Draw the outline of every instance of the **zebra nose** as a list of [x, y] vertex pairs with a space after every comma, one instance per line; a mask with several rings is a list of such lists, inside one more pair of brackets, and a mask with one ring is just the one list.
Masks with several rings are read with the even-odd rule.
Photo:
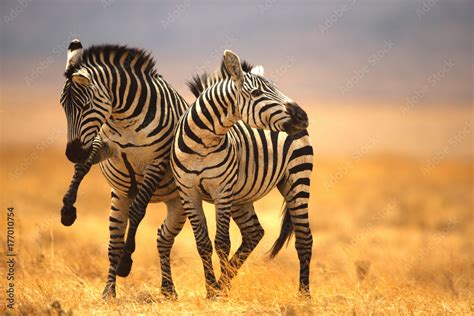
[[81, 144], [80, 140], [75, 140], [71, 142], [68, 142], [66, 149], [66, 153], [65, 153], [68, 160], [74, 163], [80, 163], [85, 161], [88, 156], [89, 152], [89, 151], [84, 149]]
[[297, 104], [297, 103], [293, 102], [287, 104], [286, 107], [291, 118], [292, 123], [295, 124], [298, 129], [306, 129], [309, 125], [307, 113]]

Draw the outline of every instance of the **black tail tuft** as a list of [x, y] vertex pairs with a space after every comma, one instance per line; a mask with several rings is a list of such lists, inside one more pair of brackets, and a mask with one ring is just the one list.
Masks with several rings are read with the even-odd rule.
[[288, 244], [293, 234], [293, 225], [291, 219], [290, 213], [285, 203], [284, 208], [284, 212], [282, 221], [280, 234], [279, 236], [271, 248], [269, 258], [272, 259], [277, 255], [285, 243]]

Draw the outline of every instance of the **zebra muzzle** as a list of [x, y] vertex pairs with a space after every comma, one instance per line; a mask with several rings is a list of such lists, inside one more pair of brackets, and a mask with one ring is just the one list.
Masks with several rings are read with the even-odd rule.
[[299, 132], [308, 128], [309, 124], [308, 116], [306, 112], [297, 104], [293, 102], [286, 105], [287, 110], [290, 117], [290, 120], [284, 123], [284, 127], [286, 132], [291, 135]]
[[89, 156], [92, 149], [91, 147], [87, 149], [83, 148], [82, 144], [81, 144], [80, 140], [75, 140], [73, 141], [68, 143], [66, 149], [66, 153], [65, 153], [68, 160], [74, 163], [83, 163]]

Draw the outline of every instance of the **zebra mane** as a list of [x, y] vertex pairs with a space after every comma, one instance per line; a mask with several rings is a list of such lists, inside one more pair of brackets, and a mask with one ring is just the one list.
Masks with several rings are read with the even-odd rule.
[[[194, 75], [191, 80], [187, 81], [187, 86], [196, 98], [210, 86], [214, 83], [219, 80], [225, 79], [230, 77], [226, 69], [223, 60], [221, 63], [220, 69], [211, 74], [206, 72], [200, 75], [198, 74]], [[241, 64], [244, 72], [250, 72], [254, 66], [246, 61], [242, 61]]]
[[143, 65], [147, 65], [143, 71], [153, 76], [157, 75], [159, 76], [155, 68], [155, 62], [150, 53], [142, 49], [130, 47], [124, 45], [104, 44], [102, 45], [93, 45], [85, 49], [84, 50], [78, 63], [69, 67], [64, 74], [66, 78], [70, 79], [73, 73], [86, 64], [95, 64], [94, 57], [98, 58], [102, 52], [106, 56], [115, 53], [119, 60], [122, 55], [128, 55], [123, 66], [126, 67], [130, 67], [128, 62], [136, 58], [135, 69], [141, 69]]

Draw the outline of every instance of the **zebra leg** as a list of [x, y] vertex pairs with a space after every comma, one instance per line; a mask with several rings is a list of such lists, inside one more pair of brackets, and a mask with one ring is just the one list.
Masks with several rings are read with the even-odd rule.
[[[285, 242], [285, 241], [291, 237], [291, 231], [295, 232], [295, 247], [297, 251], [300, 264], [299, 293], [308, 297], [310, 296], [309, 279], [313, 240], [308, 217], [308, 203], [310, 195], [310, 179], [301, 174], [290, 176], [287, 182], [282, 186], [278, 186], [284, 196], [286, 201], [285, 214], [282, 226], [282, 230], [279, 239], [276, 244], [280, 241], [278, 248], [275, 255]], [[272, 255], [275, 253], [272, 250]]]
[[170, 260], [170, 254], [175, 238], [181, 230], [186, 220], [186, 216], [182, 207], [180, 199], [177, 198], [166, 202], [167, 208], [167, 217], [159, 229], [157, 235], [157, 245], [160, 259], [162, 278], [161, 292], [166, 297], [176, 298], [177, 294], [172, 279]]
[[204, 270], [206, 284], [207, 298], [215, 298], [218, 293], [219, 288], [215, 276], [212, 263], [212, 253], [213, 249], [209, 234], [205, 216], [202, 205], [202, 201], [197, 192], [193, 192], [185, 189], [180, 191], [181, 200], [184, 211], [190, 222], [193, 229], [194, 234], [198, 251], [202, 261]]
[[[294, 196], [292, 202], [286, 204], [290, 214], [295, 233], [295, 247], [297, 251], [300, 264], [299, 292], [305, 296], [310, 296], [309, 280], [310, 268], [310, 263], [312, 255], [312, 250], [313, 240], [308, 218], [308, 206], [307, 202], [309, 197], [309, 191], [308, 194], [308, 198], [297, 198], [298, 195]], [[305, 200], [304, 202], [300, 200]]]
[[242, 236], [242, 243], [230, 260], [225, 271], [223, 271], [219, 282], [222, 289], [229, 289], [231, 281], [235, 276], [240, 268], [263, 237], [264, 235], [264, 230], [259, 221], [254, 209], [253, 202], [239, 206], [234, 206], [232, 209], [232, 217], [238, 226]]
[[63, 199], [63, 206], [61, 210], [61, 223], [65, 226], [71, 226], [75, 221], [77, 217], [77, 212], [74, 204], [77, 198], [77, 194], [79, 186], [82, 181], [84, 177], [89, 171], [93, 163], [98, 163], [96, 157], [103, 145], [101, 137], [98, 134], [93, 141], [92, 145], [92, 149], [90, 154], [85, 163], [81, 164], [75, 164], [75, 169], [74, 173], [73, 178], [67, 191]]
[[123, 252], [117, 267], [117, 275], [121, 277], [125, 277], [129, 275], [133, 261], [132, 261], [131, 256], [135, 250], [135, 238], [138, 227], [145, 214], [147, 205], [150, 201], [152, 196], [156, 189], [159, 181], [165, 170], [162, 166], [158, 166], [150, 165], [145, 172], [143, 183], [139, 187], [137, 195], [131, 204], [129, 214], [129, 226], [126, 240]]
[[221, 271], [222, 276], [229, 268], [229, 256], [231, 244], [229, 233], [229, 229], [232, 205], [229, 203], [225, 204], [217, 203], [216, 206], [216, 234], [214, 243], [215, 245], [215, 249], [217, 253], [219, 258]]
[[116, 296], [116, 270], [117, 264], [122, 254], [124, 243], [124, 237], [127, 224], [128, 212], [130, 201], [127, 197], [121, 196], [112, 190], [112, 202], [109, 220], [109, 228], [110, 236], [108, 249], [109, 265], [108, 277], [106, 283], [102, 296], [105, 299]]

